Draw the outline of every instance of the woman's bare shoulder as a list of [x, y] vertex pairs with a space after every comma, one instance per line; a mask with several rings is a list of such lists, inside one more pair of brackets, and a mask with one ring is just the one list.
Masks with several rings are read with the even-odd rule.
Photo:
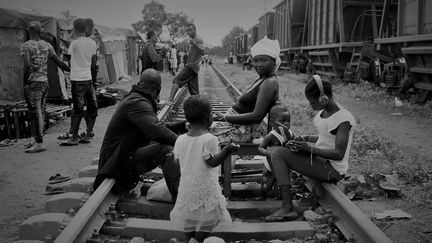
[[264, 80], [263, 85], [270, 86], [278, 87], [279, 85], [279, 84], [278, 80], [276, 76], [272, 76]]

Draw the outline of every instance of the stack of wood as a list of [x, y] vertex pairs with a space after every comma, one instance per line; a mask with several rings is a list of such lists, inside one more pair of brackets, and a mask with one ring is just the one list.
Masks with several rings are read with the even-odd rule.
[[[30, 117], [29, 110], [25, 101], [21, 101], [17, 102], [8, 102], [4, 104], [0, 104], [0, 140], [6, 138], [12, 139], [13, 138], [17, 139], [31, 136], [30, 135]], [[46, 122], [49, 122], [49, 119], [56, 120], [62, 119], [67, 116], [70, 116], [71, 106], [69, 105], [63, 105], [47, 104], [46, 109]]]

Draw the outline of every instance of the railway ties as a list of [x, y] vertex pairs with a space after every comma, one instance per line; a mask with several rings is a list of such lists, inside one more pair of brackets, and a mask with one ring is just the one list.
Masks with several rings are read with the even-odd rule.
[[[228, 94], [226, 90], [226, 86], [220, 82], [218, 76], [212, 71], [210, 67], [206, 67], [208, 68], [203, 68], [203, 70], [200, 74], [199, 81], [200, 79], [200, 93], [208, 98], [210, 102], [212, 109], [212, 113], [225, 113], [232, 105], [234, 101], [233, 97]], [[174, 105], [168, 120], [177, 121], [181, 120], [185, 120], [184, 112], [183, 111], [182, 102], [179, 102], [179, 104]]]
[[[148, 201], [144, 196], [137, 198], [125, 198], [121, 199], [111, 206], [107, 212], [106, 217], [116, 219], [106, 221], [99, 232], [105, 237], [112, 235], [131, 238], [137, 236], [141, 236], [148, 240], [155, 239], [166, 241], [174, 237], [182, 240], [184, 236], [182, 231], [177, 230], [173, 224], [169, 221], [169, 214], [174, 205], [171, 203]], [[254, 239], [261, 240], [301, 238], [312, 236], [314, 234], [314, 230], [308, 222], [302, 221], [264, 223], [262, 219], [273, 212], [281, 205], [281, 201], [230, 201], [228, 204], [228, 209], [233, 216], [234, 222], [230, 224], [219, 225], [213, 234], [229, 241]], [[234, 99], [228, 93], [224, 84], [220, 82], [212, 69], [207, 68], [200, 74], [206, 76], [200, 79], [200, 89], [201, 93], [209, 98], [214, 112], [226, 112], [232, 105]], [[234, 183], [232, 190], [233, 196], [245, 197], [256, 197], [260, 195], [260, 186], [256, 183], [250, 185], [238, 183]], [[177, 121], [185, 119], [182, 107], [182, 103], [186, 96], [185, 94], [172, 106], [172, 110], [165, 120]], [[244, 170], [248, 167], [245, 163], [238, 165], [244, 169], [239, 172], [233, 172], [233, 179], [235, 176], [246, 177], [252, 175], [260, 175], [263, 165], [253, 167], [252, 169]]]
[[[227, 104], [222, 101], [214, 100], [210, 100], [211, 105], [213, 114], [214, 113], [224, 113], [232, 106], [229, 104]], [[181, 105], [176, 108], [178, 109], [173, 110], [171, 116], [170, 115], [171, 120], [175, 121], [179, 121], [186, 120], [182, 106]], [[172, 115], [176, 114], [175, 115], [175, 116]]]
[[[78, 212], [71, 222], [56, 240], [56, 242], [84, 242], [90, 237], [90, 233], [94, 230], [99, 233], [99, 239], [112, 239], [113, 235], [127, 238], [142, 237], [147, 241], [156, 239], [163, 241], [167, 241], [172, 238], [183, 240], [183, 232], [177, 230], [169, 220], [169, 213], [174, 205], [169, 203], [149, 201], [143, 196], [136, 198], [113, 198], [110, 190], [115, 181], [108, 179], [96, 190], [88, 201]], [[276, 210], [282, 203], [277, 200], [256, 201], [252, 199], [261, 195], [260, 184], [253, 182], [246, 182], [242, 180], [236, 180], [236, 176], [245, 178], [249, 176], [258, 175], [260, 170], [264, 168], [262, 161], [244, 159], [237, 162], [234, 169], [241, 169], [230, 173], [230, 200], [227, 207], [231, 214], [234, 222], [229, 224], [221, 224], [215, 229], [214, 234], [228, 241], [245, 240], [271, 240], [275, 239], [286, 240], [297, 238], [313, 237], [316, 231], [308, 221], [274, 222], [268, 223], [262, 219]], [[353, 238], [358, 242], [390, 242], [380, 230], [367, 219], [364, 215], [360, 215], [361, 220], [359, 220], [358, 208], [352, 209], [353, 204], [342, 194], [338, 194], [338, 189], [323, 183], [325, 194], [324, 200], [320, 201], [322, 206], [326, 208], [330, 207], [337, 215], [340, 220], [335, 224], [340, 225], [342, 232], [347, 239]], [[210, 98], [214, 111], [224, 112], [230, 107], [233, 101], [232, 94], [226, 94], [239, 89], [233, 87], [224, 87], [231, 84], [220, 72], [216, 75], [211, 68], [206, 68], [200, 73], [206, 77], [200, 79], [200, 92]], [[170, 107], [174, 110], [170, 115], [158, 114], [160, 120], [179, 120], [184, 119], [181, 102], [187, 96], [183, 93], [175, 104]], [[98, 219], [98, 223], [91, 223], [77, 219], [84, 214], [96, 214]], [[273, 189], [269, 196], [276, 195], [277, 191]], [[170, 113], [164, 107], [161, 112]], [[344, 200], [334, 200], [335, 197], [344, 198]], [[75, 232], [71, 232], [71, 228], [76, 228]], [[225, 164], [232, 164], [226, 160]], [[99, 212], [92, 212], [95, 208]], [[217, 79], [221, 78], [223, 84]], [[224, 185], [228, 182], [223, 180]]]

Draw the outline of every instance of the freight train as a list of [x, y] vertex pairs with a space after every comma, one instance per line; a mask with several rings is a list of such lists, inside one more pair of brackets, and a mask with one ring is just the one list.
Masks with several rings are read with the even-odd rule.
[[403, 79], [421, 92], [426, 93], [432, 90], [432, 1], [428, 0], [282, 0], [273, 10], [266, 13], [258, 19], [258, 23], [253, 26], [246, 32], [235, 39], [235, 54], [240, 61], [245, 60], [250, 53], [251, 46], [264, 37], [278, 40], [281, 47], [282, 68], [289, 69], [298, 68], [302, 61], [310, 64], [313, 73], [334, 77], [342, 77], [346, 80], [355, 82], [361, 79], [366, 79], [379, 85], [391, 88], [401, 88]]

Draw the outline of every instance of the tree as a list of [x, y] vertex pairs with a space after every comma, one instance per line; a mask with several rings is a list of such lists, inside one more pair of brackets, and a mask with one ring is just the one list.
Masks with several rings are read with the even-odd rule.
[[242, 34], [246, 33], [246, 32], [242, 27], [236, 26], [222, 39], [222, 46], [225, 50], [227, 52], [234, 52], [235, 44], [235, 38], [239, 37]]
[[144, 18], [136, 23], [132, 24], [132, 27], [138, 32], [142, 32], [155, 31], [160, 32], [162, 28], [162, 24], [167, 20], [167, 14], [165, 11], [165, 7], [163, 4], [159, 3], [156, 1], [152, 0], [152, 1], [144, 5], [144, 9], [142, 11], [143, 17]]
[[166, 23], [169, 27], [170, 32], [171, 36], [180, 37], [186, 35], [185, 31], [183, 27], [190, 23], [194, 21], [190, 20], [189, 19], [187, 15], [186, 15], [182, 12], [178, 13], [168, 13], [167, 15], [167, 19]]
[[140, 32], [147, 32], [151, 30], [156, 31], [161, 34], [162, 30], [162, 26], [167, 26], [169, 31], [170, 37], [172, 39], [182, 39], [185, 35], [185, 31], [183, 27], [189, 23], [193, 22], [193, 20], [190, 20], [189, 17], [182, 12], [178, 13], [166, 13], [164, 5], [154, 0], [144, 5], [144, 8], [142, 12], [143, 16], [142, 20], [132, 24], [135, 31]]
[[228, 55], [229, 53], [221, 46], [215, 46], [210, 48], [209, 48], [206, 50], [210, 56], [216, 56], [223, 57]]

